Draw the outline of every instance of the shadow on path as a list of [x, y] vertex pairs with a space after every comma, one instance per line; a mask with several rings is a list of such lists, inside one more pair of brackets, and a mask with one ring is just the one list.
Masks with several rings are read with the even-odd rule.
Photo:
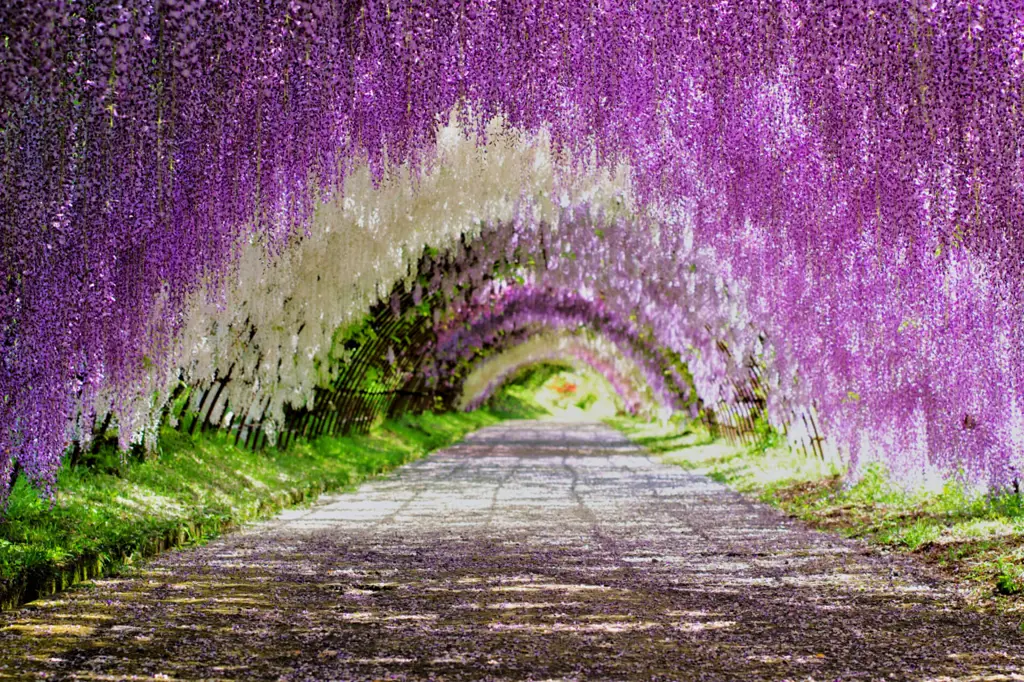
[[658, 463], [604, 425], [511, 421], [476, 433], [463, 442], [348, 494], [324, 497], [315, 508], [294, 510], [201, 548], [166, 555], [125, 579], [105, 581], [0, 617], [0, 679], [38, 677], [84, 679], [502, 679], [911, 679], [934, 680], [1024, 679], [1024, 639], [1011, 623], [964, 611], [954, 595], [901, 560], [880, 556], [860, 544], [813, 532], [702, 477]]

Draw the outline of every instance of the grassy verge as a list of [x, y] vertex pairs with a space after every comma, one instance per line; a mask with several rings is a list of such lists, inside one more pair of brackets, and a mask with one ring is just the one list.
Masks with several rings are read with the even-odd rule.
[[93, 458], [88, 464], [64, 467], [59, 474], [56, 501], [43, 500], [25, 479], [19, 479], [13, 489], [8, 509], [0, 523], [0, 608], [9, 608], [56, 591], [80, 580], [104, 574], [170, 547], [201, 541], [240, 523], [267, 516], [284, 507], [316, 496], [321, 492], [347, 488], [448, 445], [475, 429], [519, 414], [485, 408], [472, 413], [425, 414], [388, 421], [369, 434], [299, 443], [285, 451], [250, 452], [234, 446], [229, 437], [216, 433], [192, 437], [173, 430], [162, 432], [158, 454], [146, 461], [124, 462], [115, 454]]
[[696, 426], [645, 424], [625, 419], [610, 420], [611, 424], [667, 462], [704, 474], [743, 493], [774, 506], [816, 528], [858, 538], [890, 550], [912, 554], [957, 584], [973, 605], [1024, 614], [1024, 502], [1017, 493], [990, 496], [971, 494], [952, 481], [939, 491], [907, 490], [895, 484], [881, 466], [870, 465], [855, 484], [844, 479], [844, 468], [774, 446], [740, 450], [710, 438]]

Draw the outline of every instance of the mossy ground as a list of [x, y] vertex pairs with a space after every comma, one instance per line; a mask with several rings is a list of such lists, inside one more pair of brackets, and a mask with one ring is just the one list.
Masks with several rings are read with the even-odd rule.
[[995, 495], [972, 494], [953, 481], [937, 491], [909, 490], [896, 484], [881, 465], [869, 465], [855, 482], [848, 480], [844, 466], [789, 451], [785, 446], [769, 442], [760, 447], [740, 449], [711, 438], [699, 424], [647, 424], [627, 419], [616, 419], [608, 422], [665, 461], [706, 475], [750, 496], [774, 506], [820, 530], [826, 530], [913, 555], [956, 582], [971, 604], [1024, 615], [1024, 501], [1014, 492]]
[[189, 536], [199, 527], [206, 534], [269, 514], [287, 502], [289, 495], [347, 488], [455, 442], [474, 429], [522, 414], [488, 408], [467, 414], [460, 413], [412, 415], [382, 423], [369, 434], [296, 443], [286, 451], [271, 450], [255, 453], [235, 446], [227, 434], [215, 433], [192, 436], [170, 429], [162, 431], [157, 451], [143, 460], [125, 460], [115, 452], [98, 451], [77, 465], [66, 465], [60, 470], [54, 500], [44, 498], [23, 476], [16, 482], [0, 524], [0, 597], [28, 582], [46, 579], [87, 556], [103, 573], [138, 560], [154, 540], [172, 535], [192, 543], [206, 538]]

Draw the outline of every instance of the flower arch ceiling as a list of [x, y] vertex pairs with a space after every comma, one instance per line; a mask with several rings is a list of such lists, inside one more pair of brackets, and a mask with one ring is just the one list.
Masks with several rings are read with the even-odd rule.
[[[333, 371], [331, 338], [399, 284], [423, 288], [417, 268], [424, 246], [449, 255], [450, 275], [425, 282], [451, 298], [447, 315], [474, 303], [445, 281], [488, 277], [499, 254], [520, 264], [521, 287], [576, 293], [683, 359], [703, 400], [716, 401], [736, 367], [713, 349], [724, 342], [735, 359], [756, 356], [766, 369], [772, 407], [815, 402], [829, 432], [857, 461], [878, 456], [905, 470], [935, 467], [999, 485], [1013, 478], [1022, 458], [1022, 116], [1024, 5], [1020, 1], [922, 2], [728, 0], [687, 3], [649, 0], [229, 1], [97, 2], [14, 0], [0, 9], [0, 474], [17, 462], [39, 482], [51, 481], [67, 442], [84, 436], [96, 415], [114, 411], [126, 442], [152, 426], [178, 377], [201, 385], [234, 364], [242, 385], [276, 407], [306, 403]], [[477, 242], [492, 250], [485, 266], [470, 265], [465, 246]]]

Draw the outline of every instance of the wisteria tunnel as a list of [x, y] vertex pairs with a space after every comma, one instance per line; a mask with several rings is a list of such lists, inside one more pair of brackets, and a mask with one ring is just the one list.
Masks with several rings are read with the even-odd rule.
[[[59, 509], [64, 472], [101, 446], [148, 463], [161, 456], [163, 439], [211, 437], [259, 459], [326, 439], [371, 433], [388, 419], [479, 410], [526, 368], [558, 361], [605, 378], [620, 412], [639, 422], [687, 424], [734, 450], [772, 440], [807, 460], [836, 463], [847, 487], [884, 469], [897, 486], [954, 485], [982, 496], [1019, 495], [1024, 456], [1024, 4], [1018, 0], [325, 0], [4, 0], [0, 8], [0, 504], [16, 518], [18, 481]], [[513, 451], [552, 447], [545, 436], [509, 436]], [[1022, 565], [1019, 551], [998, 565]], [[608, 668], [606, 677], [640, 673]]]

